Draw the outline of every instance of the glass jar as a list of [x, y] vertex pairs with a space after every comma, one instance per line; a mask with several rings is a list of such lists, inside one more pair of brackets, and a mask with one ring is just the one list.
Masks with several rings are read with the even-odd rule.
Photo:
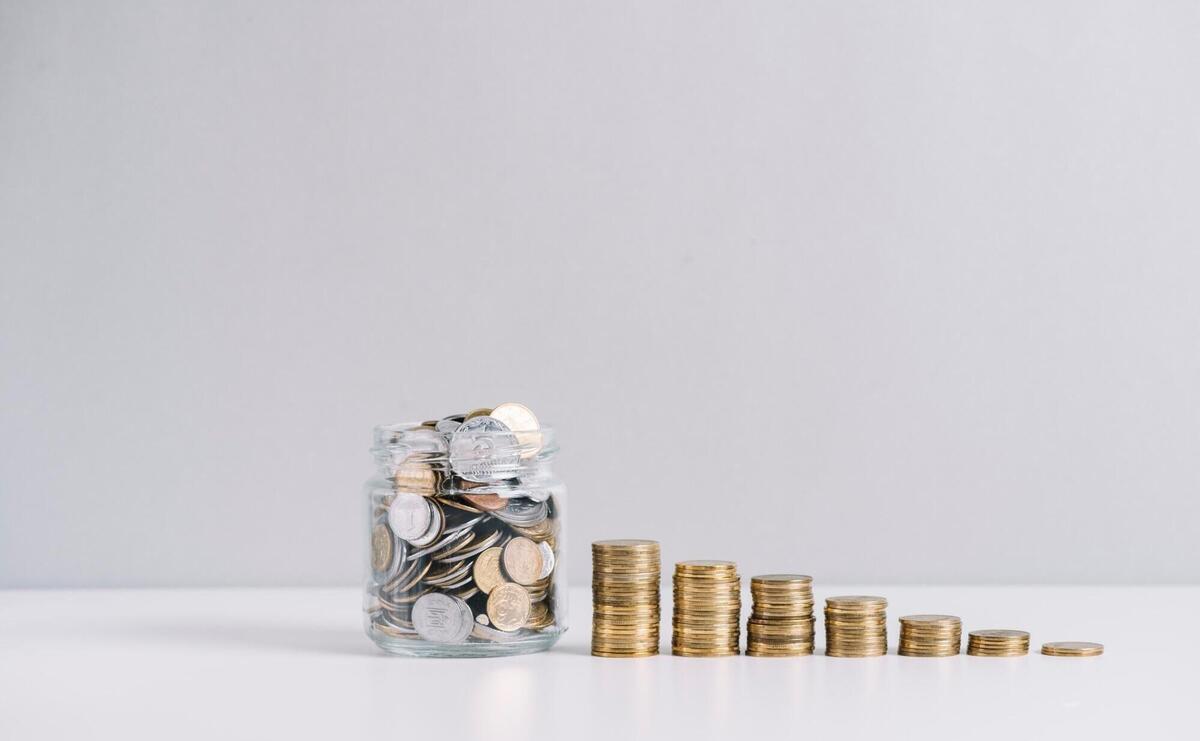
[[369, 547], [364, 605], [366, 634], [383, 650], [401, 655], [459, 657], [513, 655], [549, 649], [567, 627], [567, 591], [564, 566], [565, 486], [551, 473], [550, 462], [558, 450], [553, 429], [516, 430], [483, 413], [416, 424], [387, 425], [375, 428], [372, 452], [378, 468], [367, 484]]

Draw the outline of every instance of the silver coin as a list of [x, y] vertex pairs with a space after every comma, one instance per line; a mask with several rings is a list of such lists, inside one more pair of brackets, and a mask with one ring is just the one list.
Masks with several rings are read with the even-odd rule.
[[491, 515], [511, 525], [522, 527], [528, 527], [538, 524], [547, 518], [549, 509], [547, 502], [541, 502], [524, 499], [510, 499], [504, 509], [491, 512]]
[[453, 596], [439, 593], [428, 593], [416, 600], [412, 610], [412, 621], [415, 629], [423, 640], [435, 643], [458, 644], [465, 642], [475, 624], [473, 613], [465, 601]]
[[410, 558], [414, 558], [423, 556], [445, 550], [450, 546], [472, 535], [472, 531], [468, 530], [462, 530], [444, 537], [436, 543], [411, 553]]
[[435, 426], [435, 430], [441, 433], [448, 434], [452, 434], [460, 427], [463, 422], [463, 416], [454, 416], [444, 418], [438, 421]]
[[494, 642], [505, 642], [517, 640], [523, 637], [520, 631], [508, 632], [501, 631], [488, 626], [483, 623], [478, 623], [473, 626], [471, 634], [474, 637], [483, 640]]
[[434, 560], [440, 563], [453, 563], [474, 557], [496, 544], [501, 539], [502, 535], [501, 531], [496, 531], [477, 544], [473, 543], [463, 553], [457, 553], [441, 558], [435, 558]]
[[[421, 548], [427, 546], [432, 543], [440, 537], [444, 523], [444, 515], [440, 507], [426, 500], [432, 512], [430, 523], [426, 531], [420, 536], [416, 538], [410, 539], [410, 544], [416, 548]], [[416, 554], [409, 554], [410, 559]]]
[[518, 438], [502, 423], [488, 416], [479, 416], [465, 421], [453, 434], [450, 440], [449, 453], [451, 468], [464, 479], [479, 483], [491, 482], [516, 476], [520, 463]]
[[429, 530], [434, 514], [433, 509], [425, 498], [415, 494], [399, 493], [394, 498], [388, 510], [388, 524], [397, 537], [410, 541], [421, 538]]
[[553, 550], [547, 542], [544, 541], [537, 544], [542, 556], [542, 569], [539, 575], [539, 580], [544, 579], [552, 574], [555, 568], [556, 560]]

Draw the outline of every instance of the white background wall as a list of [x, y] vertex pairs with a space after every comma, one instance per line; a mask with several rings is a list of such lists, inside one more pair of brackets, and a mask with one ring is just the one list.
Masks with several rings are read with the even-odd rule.
[[371, 425], [517, 399], [562, 430], [561, 472], [571, 487], [570, 573], [586, 581], [589, 541], [602, 537], [659, 537], [666, 558], [737, 558], [743, 573], [801, 569], [826, 582], [1135, 582], [1200, 581], [1200, 5], [1190, 2], [791, 2], [154, 2], [20, 2], [0, 1], [0, 586], [354, 583], [366, 533], [361, 497]]

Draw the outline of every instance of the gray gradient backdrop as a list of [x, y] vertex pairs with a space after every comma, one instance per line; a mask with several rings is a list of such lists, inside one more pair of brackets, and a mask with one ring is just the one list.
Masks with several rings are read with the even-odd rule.
[[521, 399], [562, 430], [561, 472], [571, 488], [570, 575], [585, 581], [592, 538], [659, 537], [666, 558], [737, 558], [743, 572], [802, 569], [827, 582], [1193, 582], [1200, 579], [1200, 6], [1192, 2], [690, 2], [31, 2], [0, 1], [0, 586], [356, 583], [366, 534], [360, 492], [372, 424]]

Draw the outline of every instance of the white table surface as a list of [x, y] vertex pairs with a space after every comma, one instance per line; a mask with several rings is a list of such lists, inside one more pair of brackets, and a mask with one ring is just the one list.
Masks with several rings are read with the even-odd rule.
[[0, 739], [81, 738], [164, 739], [451, 739], [626, 738], [882, 738], [1064, 738], [1197, 738], [1194, 706], [1200, 701], [1200, 652], [1195, 634], [1200, 623], [1200, 588], [964, 587], [826, 587], [817, 582], [816, 597], [865, 592], [888, 596], [890, 642], [896, 644], [897, 615], [942, 611], [962, 616], [965, 629], [1017, 628], [1031, 631], [1035, 650], [1047, 640], [1091, 640], [1105, 643], [1106, 655], [1088, 660], [1046, 657], [914, 659], [892, 655], [875, 659], [674, 658], [668, 655], [636, 660], [598, 659], [588, 655], [590, 607], [586, 590], [572, 590], [572, 631], [549, 653], [500, 659], [420, 660], [386, 656], [361, 632], [360, 595], [355, 589], [277, 589], [0, 591]]

